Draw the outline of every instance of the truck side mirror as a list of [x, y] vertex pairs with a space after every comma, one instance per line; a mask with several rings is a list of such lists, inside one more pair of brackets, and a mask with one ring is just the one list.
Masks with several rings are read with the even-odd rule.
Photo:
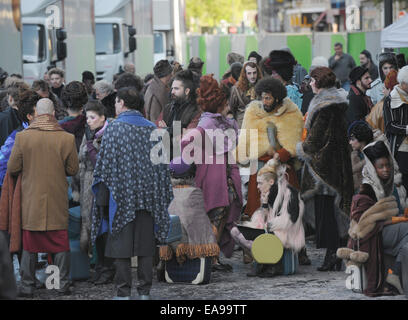
[[127, 54], [134, 52], [137, 48], [137, 43], [136, 38], [132, 37], [130, 37], [129, 40], [129, 52]]
[[62, 61], [62, 60], [66, 59], [67, 55], [67, 45], [66, 43], [62, 41], [58, 41], [57, 44], [57, 57], [58, 61]]
[[57, 29], [56, 32], [56, 37], [58, 41], [63, 41], [67, 39], [67, 34], [65, 30], [63, 29]]
[[62, 61], [62, 60], [66, 59], [67, 55], [67, 44], [64, 42], [67, 38], [67, 34], [65, 30], [63, 29], [58, 29], [56, 30], [57, 46], [57, 57], [58, 61]]
[[136, 29], [134, 27], [130, 26], [128, 26], [128, 32], [130, 37], [134, 37], [136, 34]]

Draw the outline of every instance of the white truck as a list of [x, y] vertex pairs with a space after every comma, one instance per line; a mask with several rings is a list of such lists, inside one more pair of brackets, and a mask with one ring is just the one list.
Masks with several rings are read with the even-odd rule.
[[184, 54], [182, 43], [183, 43], [183, 36], [185, 33], [184, 8], [185, 7], [184, 0], [153, 0], [153, 20], [154, 42], [154, 63], [162, 59], [175, 60], [179, 62], [183, 62]]
[[133, 1], [129, 0], [95, 0], [95, 33], [96, 55], [96, 66], [97, 80], [103, 80], [112, 81], [114, 75], [123, 70], [124, 65], [129, 62], [134, 63], [134, 57], [133, 53], [136, 49], [136, 29], [134, 28], [135, 22], [135, 13]]
[[81, 75], [83, 71], [88, 70], [95, 73], [95, 49], [93, 1], [67, 0], [21, 0], [22, 31], [23, 70], [25, 82], [31, 83], [37, 79], [41, 79], [49, 67], [54, 66], [60, 67], [66, 71], [65, 81], [68, 82], [75, 80], [81, 80]]
[[0, 0], [0, 10], [1, 14], [0, 23], [0, 43], [2, 44], [2, 48], [0, 56], [0, 67], [2, 68], [10, 74], [16, 73], [17, 74], [22, 74], [22, 60], [21, 37], [21, 29], [20, 6], [19, 1], [5, 0]]

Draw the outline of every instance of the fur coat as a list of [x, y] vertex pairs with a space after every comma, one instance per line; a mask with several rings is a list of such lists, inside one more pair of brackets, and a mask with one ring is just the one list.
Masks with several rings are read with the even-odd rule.
[[[271, 144], [268, 135], [268, 127], [276, 131], [276, 136], [277, 144], [275, 150], [282, 148], [286, 150], [292, 158], [296, 156], [296, 145], [301, 139], [304, 124], [302, 114], [299, 109], [289, 98], [285, 98], [282, 105], [274, 112], [268, 113], [263, 109], [262, 102], [258, 101], [254, 101], [249, 104], [246, 110], [242, 125], [237, 147], [238, 153], [237, 158], [239, 163], [244, 163], [250, 160], [256, 160], [266, 154], [270, 148]], [[258, 130], [256, 135], [249, 131], [252, 129]]]
[[[286, 165], [277, 166], [278, 182], [278, 192], [273, 205], [268, 211], [265, 217], [265, 210], [261, 208], [256, 211], [252, 216], [250, 221], [242, 224], [252, 228], [263, 229], [268, 225], [269, 232], [273, 232], [281, 241], [284, 247], [299, 252], [305, 245], [305, 234], [302, 220], [304, 212], [304, 204], [299, 193], [296, 189], [289, 185], [285, 175], [286, 169]], [[268, 164], [276, 162], [274, 160], [270, 160]]]
[[[317, 195], [330, 195], [335, 197], [335, 216], [339, 234], [341, 238], [347, 237], [347, 233], [349, 226], [349, 219], [350, 209], [353, 192], [353, 178], [349, 145], [348, 140], [345, 113], [347, 106], [347, 100], [341, 92], [334, 87], [329, 89], [325, 89], [315, 96], [311, 102], [305, 124], [307, 134], [304, 142], [297, 145], [296, 152], [297, 156], [304, 161], [304, 165], [301, 184], [301, 190], [302, 198], [305, 202], [310, 200]], [[306, 210], [306, 215], [314, 215], [314, 210]], [[314, 217], [308, 217], [307, 221], [314, 221]]]

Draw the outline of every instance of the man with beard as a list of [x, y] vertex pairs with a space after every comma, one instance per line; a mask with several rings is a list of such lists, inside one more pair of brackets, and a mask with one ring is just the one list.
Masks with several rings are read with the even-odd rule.
[[238, 127], [241, 128], [246, 108], [250, 102], [256, 99], [255, 86], [262, 77], [261, 71], [255, 62], [246, 62], [243, 67], [238, 81], [232, 88], [231, 93], [230, 101], [229, 101], [231, 110], [234, 116], [238, 123]]
[[[256, 85], [256, 94], [263, 100], [251, 102], [246, 109], [241, 131], [238, 141], [238, 162], [244, 164], [250, 161], [258, 161], [258, 170], [262, 168], [264, 164], [274, 157], [275, 153], [279, 153], [279, 158], [282, 163], [288, 164], [287, 168], [288, 180], [293, 187], [299, 188], [295, 171], [298, 167], [299, 163], [295, 161], [296, 153], [296, 145], [301, 139], [304, 124], [302, 114], [298, 107], [287, 96], [287, 92], [285, 87], [279, 80], [272, 78], [265, 78]], [[244, 212], [250, 217], [260, 206], [260, 193], [257, 189], [256, 172], [250, 177], [248, 189], [248, 201]], [[251, 134], [250, 129], [257, 130], [257, 136]], [[257, 155], [251, 150], [257, 144]]]
[[[173, 139], [178, 132], [172, 132], [175, 126], [175, 122], [180, 122], [181, 130], [181, 135], [184, 129], [197, 127], [198, 117], [200, 113], [196, 103], [196, 96], [194, 80], [194, 73], [190, 70], [186, 70], [178, 73], [174, 78], [171, 89], [171, 102], [165, 106], [163, 113], [163, 120], [159, 122], [159, 127], [167, 127], [170, 135], [170, 143], [171, 151], [170, 156], [172, 160], [174, 158], [173, 151]], [[193, 120], [197, 120], [195, 124], [194, 125]], [[179, 136], [175, 137], [179, 139]]]
[[371, 77], [371, 79], [377, 79], [379, 75], [378, 70], [378, 66], [373, 62], [371, 53], [367, 50], [363, 50], [360, 54], [359, 58], [360, 62], [360, 66], [368, 69]]
[[349, 77], [351, 81], [351, 85], [348, 97], [349, 101], [349, 106], [347, 110], [347, 117], [348, 125], [357, 120], [364, 120], [366, 116], [370, 113], [373, 104], [370, 98], [366, 95], [366, 91], [370, 89], [372, 80], [368, 69], [358, 66], [353, 69], [350, 73]]

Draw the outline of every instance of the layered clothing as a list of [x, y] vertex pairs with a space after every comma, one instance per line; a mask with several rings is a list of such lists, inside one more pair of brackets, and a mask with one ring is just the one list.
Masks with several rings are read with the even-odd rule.
[[250, 102], [256, 99], [256, 94], [254, 86], [250, 86], [244, 93], [239, 86], [239, 82], [232, 87], [231, 92], [229, 103], [231, 110], [238, 124], [238, 128], [241, 128], [245, 113], [247, 107]]
[[[290, 169], [288, 167], [289, 183], [296, 188], [299, 187], [295, 171], [300, 167], [296, 159], [296, 144], [301, 141], [304, 123], [302, 114], [299, 109], [289, 98], [285, 98], [281, 106], [270, 112], [265, 111], [261, 101], [252, 101], [246, 110], [238, 142], [237, 153], [237, 161], [244, 164], [250, 161], [257, 161], [259, 170], [266, 162], [273, 157], [267, 153], [273, 148], [280, 156], [281, 162], [290, 164]], [[248, 201], [244, 212], [251, 216], [260, 206], [260, 194], [257, 188], [255, 172], [250, 178], [248, 189]], [[251, 130], [257, 130], [257, 135], [251, 134]]]
[[[144, 212], [143, 216], [150, 217], [154, 223], [154, 232], [158, 243], [165, 243], [170, 228], [170, 218], [167, 210], [173, 196], [169, 170], [165, 164], [154, 164], [150, 158], [151, 151], [157, 143], [150, 140], [151, 134], [157, 127], [151, 122], [146, 120], [139, 111], [130, 110], [120, 114], [116, 120], [109, 124], [105, 131], [94, 172], [94, 183], [93, 190], [96, 195], [101, 182], [109, 189], [109, 224], [105, 226], [113, 237], [119, 236], [126, 226], [136, 220], [137, 212]], [[92, 213], [91, 240], [94, 244], [97, 236], [103, 232], [102, 219], [94, 202]]]
[[[239, 173], [239, 167], [235, 164], [229, 164], [229, 159], [233, 150], [235, 149], [238, 130], [236, 120], [224, 118], [221, 114], [215, 114], [206, 112], [202, 114], [197, 128], [192, 130], [184, 136], [181, 142], [182, 154], [187, 153], [194, 158], [196, 166], [195, 186], [202, 190], [204, 197], [204, 202], [205, 210], [209, 215], [214, 210], [220, 208], [226, 208], [225, 227], [219, 230], [219, 247], [226, 257], [230, 257], [233, 252], [234, 242], [230, 235], [230, 231], [234, 223], [239, 220], [242, 206], [241, 179]], [[201, 148], [197, 154], [194, 146]], [[226, 139], [225, 135], [230, 138]]]
[[[408, 223], [404, 222], [395, 224], [385, 224], [385, 222], [390, 220], [395, 216], [402, 216], [404, 208], [406, 208], [406, 199], [400, 197], [394, 182], [394, 175], [390, 175], [390, 178], [386, 181], [381, 181], [372, 162], [365, 156], [366, 163], [363, 170], [363, 183], [365, 187], [360, 193], [353, 197], [351, 213], [351, 220], [349, 232], [350, 238], [348, 246], [352, 249], [358, 249], [369, 254], [368, 259], [365, 264], [367, 272], [367, 287], [363, 292], [369, 296], [376, 296], [386, 294], [384, 288], [386, 272], [384, 262], [384, 253], [396, 257], [396, 261], [400, 261], [399, 253], [402, 247], [408, 243]], [[388, 159], [393, 171], [393, 160], [390, 153]], [[363, 151], [372, 146], [377, 142], [373, 142], [365, 147]]]
[[[304, 161], [301, 184], [301, 193], [307, 207], [304, 219], [313, 227], [315, 226], [315, 212], [313, 205], [316, 196], [328, 196], [334, 198], [333, 213], [338, 234], [342, 238], [346, 237], [349, 224], [349, 217], [351, 201], [353, 193], [353, 178], [345, 115], [347, 107], [347, 99], [336, 87], [323, 90], [314, 97], [310, 105], [305, 124], [306, 136], [304, 141], [297, 144], [297, 156]], [[323, 234], [326, 230], [316, 230]], [[322, 214], [329, 214], [329, 212], [322, 212]]]

